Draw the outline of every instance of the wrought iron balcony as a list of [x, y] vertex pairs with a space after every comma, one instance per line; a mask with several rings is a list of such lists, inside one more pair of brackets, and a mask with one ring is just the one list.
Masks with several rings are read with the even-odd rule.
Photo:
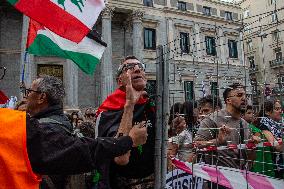
[[278, 59], [274, 60], [268, 62], [270, 62], [270, 67], [273, 67], [271, 68], [276, 67], [283, 66], [284, 64], [284, 60]]

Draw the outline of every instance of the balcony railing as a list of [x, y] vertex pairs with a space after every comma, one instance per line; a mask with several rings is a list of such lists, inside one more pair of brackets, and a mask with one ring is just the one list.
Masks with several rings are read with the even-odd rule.
[[270, 67], [277, 67], [282, 65], [283, 67], [284, 63], [284, 60], [276, 60], [278, 59], [270, 61]]

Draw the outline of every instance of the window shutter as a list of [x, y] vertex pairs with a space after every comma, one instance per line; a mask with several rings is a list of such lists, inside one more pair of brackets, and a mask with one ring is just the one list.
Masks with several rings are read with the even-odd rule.
[[215, 8], [211, 8], [211, 14], [213, 15], [217, 15], [217, 9]]
[[225, 11], [224, 10], [220, 10], [220, 17], [225, 17]]
[[196, 5], [197, 11], [198, 12], [203, 12], [203, 8], [202, 5], [197, 5], [199, 4]]
[[194, 11], [194, 7], [193, 3], [186, 3], [187, 10], [189, 10]]
[[238, 14], [236, 13], [232, 13], [233, 20], [238, 20]]

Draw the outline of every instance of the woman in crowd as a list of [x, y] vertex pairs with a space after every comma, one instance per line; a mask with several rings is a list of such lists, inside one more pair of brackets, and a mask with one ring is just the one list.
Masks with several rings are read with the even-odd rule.
[[74, 130], [75, 128], [76, 130], [78, 118], [79, 117], [77, 112], [72, 112], [71, 115], [71, 122]]
[[186, 102], [182, 104], [180, 103], [176, 103], [171, 107], [169, 120], [168, 123], [170, 127], [169, 128], [168, 154], [168, 155], [172, 157], [176, 157], [181, 160], [186, 161], [192, 162], [193, 160], [192, 149], [192, 126], [194, 122], [193, 108], [193, 104], [190, 102]]
[[[272, 161], [274, 165], [274, 169], [275, 177], [278, 178], [283, 178], [284, 169], [283, 168], [283, 158], [281, 152], [282, 154], [283, 148], [282, 140], [283, 134], [281, 128], [281, 118], [282, 110], [281, 105], [279, 100], [269, 100], [265, 101], [259, 114], [260, 119], [258, 124], [257, 124], [260, 129], [261, 129], [263, 134], [268, 141], [272, 146], [271, 148], [272, 156]], [[280, 141], [281, 143], [278, 142]]]

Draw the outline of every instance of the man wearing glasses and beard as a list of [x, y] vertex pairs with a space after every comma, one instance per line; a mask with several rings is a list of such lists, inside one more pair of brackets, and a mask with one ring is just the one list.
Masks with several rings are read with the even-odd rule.
[[[203, 148], [209, 146], [226, 146], [231, 143], [232, 144], [246, 144], [249, 140], [253, 142], [257, 140], [256, 138], [250, 139], [251, 135], [247, 122], [240, 117], [242, 113], [246, 108], [247, 100], [245, 91], [244, 86], [238, 83], [234, 83], [226, 88], [223, 94], [224, 101], [226, 105], [224, 109], [215, 112], [206, 117], [201, 121], [199, 129], [194, 140], [199, 148]], [[250, 150], [226, 149], [221, 150], [217, 150], [211, 153], [207, 152], [202, 153], [206, 163], [225, 167], [229, 167], [239, 169], [244, 169], [248, 159], [253, 159], [254, 151]], [[224, 187], [213, 183], [210, 187], [223, 189]]]
[[[132, 148], [129, 152], [122, 156], [115, 158], [107, 164], [102, 165], [98, 171], [102, 174], [102, 178], [99, 182], [99, 188], [125, 189], [144, 188], [142, 189], [153, 188], [154, 182], [154, 143], [155, 136], [154, 132], [155, 126], [155, 108], [148, 97], [145, 91], [146, 86], [145, 69], [145, 65], [138, 60], [135, 56], [127, 56], [121, 63], [117, 72], [117, 80], [118, 88], [109, 96], [107, 98], [98, 109], [97, 116], [96, 125], [98, 129], [98, 137], [120, 137], [128, 134], [129, 130], [135, 125], [146, 126], [148, 135], [146, 144], [136, 148]], [[125, 121], [127, 117], [129, 121]]]

